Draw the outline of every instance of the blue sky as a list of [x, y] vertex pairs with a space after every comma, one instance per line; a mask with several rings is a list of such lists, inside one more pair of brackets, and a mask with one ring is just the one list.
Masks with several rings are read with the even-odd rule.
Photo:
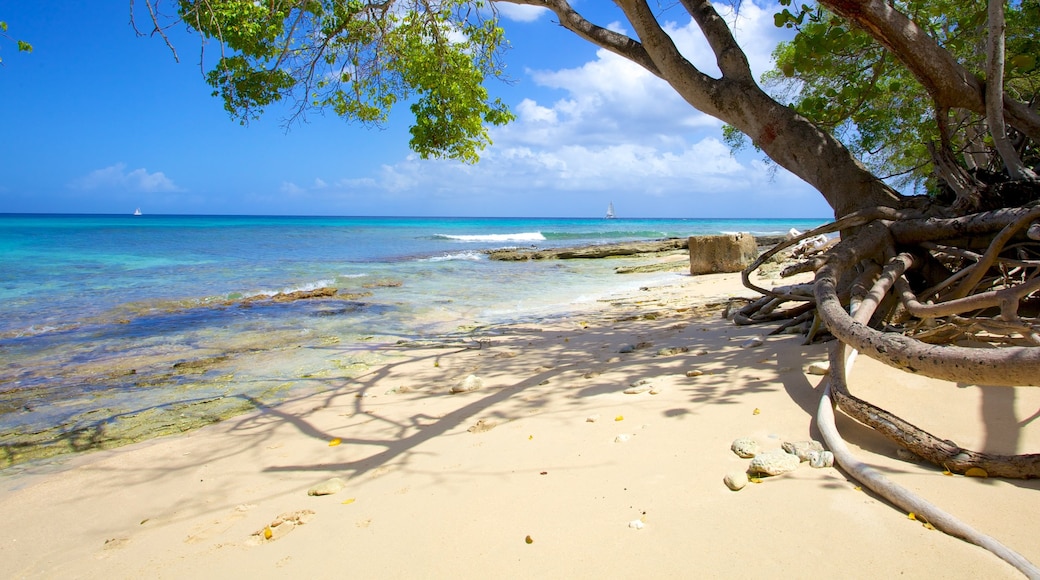
[[[19, 2], [0, 6], [10, 36], [34, 44], [33, 54], [17, 53], [13, 40], [0, 38], [0, 128], [0, 212], [127, 213], [139, 206], [144, 213], [195, 214], [600, 217], [611, 200], [620, 217], [828, 217], [832, 213], [816, 190], [781, 169], [773, 174], [754, 150], [733, 156], [721, 141], [721, 123], [693, 110], [666, 85], [634, 65], [588, 44], [561, 28], [547, 11], [502, 5], [503, 23], [512, 48], [504, 55], [510, 83], [491, 81], [490, 91], [503, 99], [519, 117], [512, 125], [492, 130], [493, 143], [475, 166], [444, 160], [420, 160], [407, 146], [411, 114], [406, 105], [397, 106], [386, 126], [372, 128], [349, 124], [333, 115], [310, 114], [305, 123], [284, 128], [285, 108], [269, 107], [263, 118], [244, 127], [230, 119], [201, 76], [198, 38], [174, 33], [179, 64], [161, 40], [134, 35], [126, 2]], [[737, 33], [758, 75], [768, 67], [770, 50], [784, 33], [771, 24], [776, 5], [744, 0]], [[687, 57], [706, 71], [713, 70], [713, 60], [684, 13], [674, 9], [664, 14]], [[580, 0], [575, 3], [591, 20], [620, 29], [608, 1]]]

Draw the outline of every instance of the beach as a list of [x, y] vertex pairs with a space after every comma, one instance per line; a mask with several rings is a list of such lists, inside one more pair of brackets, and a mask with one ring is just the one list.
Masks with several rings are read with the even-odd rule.
[[[0, 555], [7, 578], [253, 577], [372, 578], [811, 577], [1018, 578], [1014, 569], [984, 550], [934, 530], [874, 496], [838, 469], [807, 466], [730, 491], [722, 477], [749, 465], [729, 449], [736, 438], [751, 437], [767, 450], [786, 442], [819, 439], [813, 422], [823, 377], [807, 373], [808, 364], [826, 360], [828, 344], [803, 345], [799, 334], [767, 335], [777, 325], [737, 326], [721, 315], [730, 299], [755, 296], [741, 286], [739, 273], [674, 276], [668, 282], [619, 291], [608, 298], [569, 305], [567, 315], [490, 324], [464, 337], [437, 334], [376, 349], [381, 357], [361, 373], [324, 374], [309, 392], [186, 433], [26, 466], [1, 476], [0, 512], [6, 515]], [[1026, 389], [989, 388], [911, 377], [861, 357], [850, 381], [852, 392], [964, 447], [998, 453], [1029, 452], [1040, 448], [1039, 395]], [[1036, 562], [1040, 559], [1034, 528], [1038, 483], [944, 475], [941, 469], [898, 457], [894, 444], [839, 415], [838, 428], [860, 459]], [[336, 493], [310, 495], [323, 483]]]

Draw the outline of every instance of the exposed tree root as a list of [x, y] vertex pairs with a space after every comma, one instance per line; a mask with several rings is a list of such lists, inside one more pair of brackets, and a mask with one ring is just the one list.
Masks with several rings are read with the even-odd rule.
[[[923, 217], [893, 210], [863, 211], [788, 241], [763, 254], [743, 275], [744, 285], [763, 293], [765, 298], [740, 310], [738, 324], [779, 320], [778, 313], [791, 313], [780, 329], [802, 323], [814, 316], [809, 339], [821, 321], [838, 340], [831, 354], [830, 372], [819, 407], [818, 426], [841, 468], [890, 502], [947, 533], [986, 548], [1032, 578], [1040, 578], [1040, 569], [1018, 554], [887, 479], [852, 456], [834, 426], [834, 407], [922, 458], [955, 473], [981, 467], [991, 477], [1040, 478], [1040, 454], [1002, 455], [975, 452], [932, 434], [899, 417], [851, 394], [846, 383], [846, 366], [859, 352], [903, 371], [955, 382], [993, 386], [1040, 386], [1040, 243], [1040, 205], [996, 210], [957, 217]], [[784, 275], [796, 272], [817, 271], [811, 300], [800, 286], [768, 290], [750, 284], [750, 274], [779, 252], [813, 235], [842, 231], [844, 240], [825, 252], [784, 270]], [[846, 345], [854, 350], [848, 362], [845, 356]], [[800, 306], [783, 310], [787, 302], [798, 302]]]

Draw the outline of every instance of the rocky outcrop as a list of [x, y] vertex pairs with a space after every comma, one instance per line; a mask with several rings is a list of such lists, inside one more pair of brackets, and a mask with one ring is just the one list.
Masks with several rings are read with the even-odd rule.
[[680, 238], [671, 238], [662, 240], [600, 244], [578, 247], [554, 248], [517, 248], [490, 250], [486, 253], [491, 260], [512, 261], [564, 259], [589, 259], [632, 256], [668, 252], [687, 248], [687, 240]]
[[758, 249], [754, 236], [745, 233], [731, 235], [695, 236], [689, 238], [688, 243], [690, 254], [690, 275], [730, 272], [739, 272], [751, 264], [758, 256]]

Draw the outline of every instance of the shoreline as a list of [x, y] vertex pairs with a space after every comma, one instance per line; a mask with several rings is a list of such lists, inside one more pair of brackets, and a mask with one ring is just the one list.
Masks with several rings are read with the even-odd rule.
[[[859, 488], [839, 470], [807, 467], [730, 492], [722, 475], [748, 466], [728, 449], [735, 438], [752, 437], [765, 448], [812, 437], [819, 377], [805, 373], [809, 362], [826, 360], [826, 345], [803, 346], [798, 335], [769, 336], [762, 347], [743, 346], [774, 326], [738, 327], [719, 316], [717, 307], [736, 295], [754, 295], [740, 285], [739, 274], [711, 274], [614, 296], [571, 311], [570, 315], [497, 326], [477, 345], [415, 344], [392, 352], [386, 363], [355, 377], [317, 377], [323, 390], [179, 435], [67, 458], [0, 478], [8, 535], [0, 550], [10, 577], [255, 576], [339, 577], [346, 566], [354, 575], [371, 577], [584, 576], [742, 576], [763, 573], [782, 578], [812, 575], [1015, 578], [1018, 573], [988, 552], [925, 527]], [[852, 375], [852, 390], [970, 448], [1013, 452], [1040, 447], [1040, 426], [1027, 419], [1040, 404], [1040, 396], [1027, 390], [957, 386], [906, 375], [863, 360]], [[841, 417], [838, 427], [861, 458], [1037, 562], [1040, 558], [1031, 519], [1020, 512], [1035, 501], [1040, 482], [948, 477], [932, 467], [899, 459], [891, 443]], [[338, 477], [344, 489], [331, 495], [308, 495], [308, 490]], [[483, 381], [477, 390], [451, 394], [471, 374]], [[1015, 425], [995, 421], [998, 408], [1021, 420]], [[643, 380], [657, 392], [623, 392]]]

